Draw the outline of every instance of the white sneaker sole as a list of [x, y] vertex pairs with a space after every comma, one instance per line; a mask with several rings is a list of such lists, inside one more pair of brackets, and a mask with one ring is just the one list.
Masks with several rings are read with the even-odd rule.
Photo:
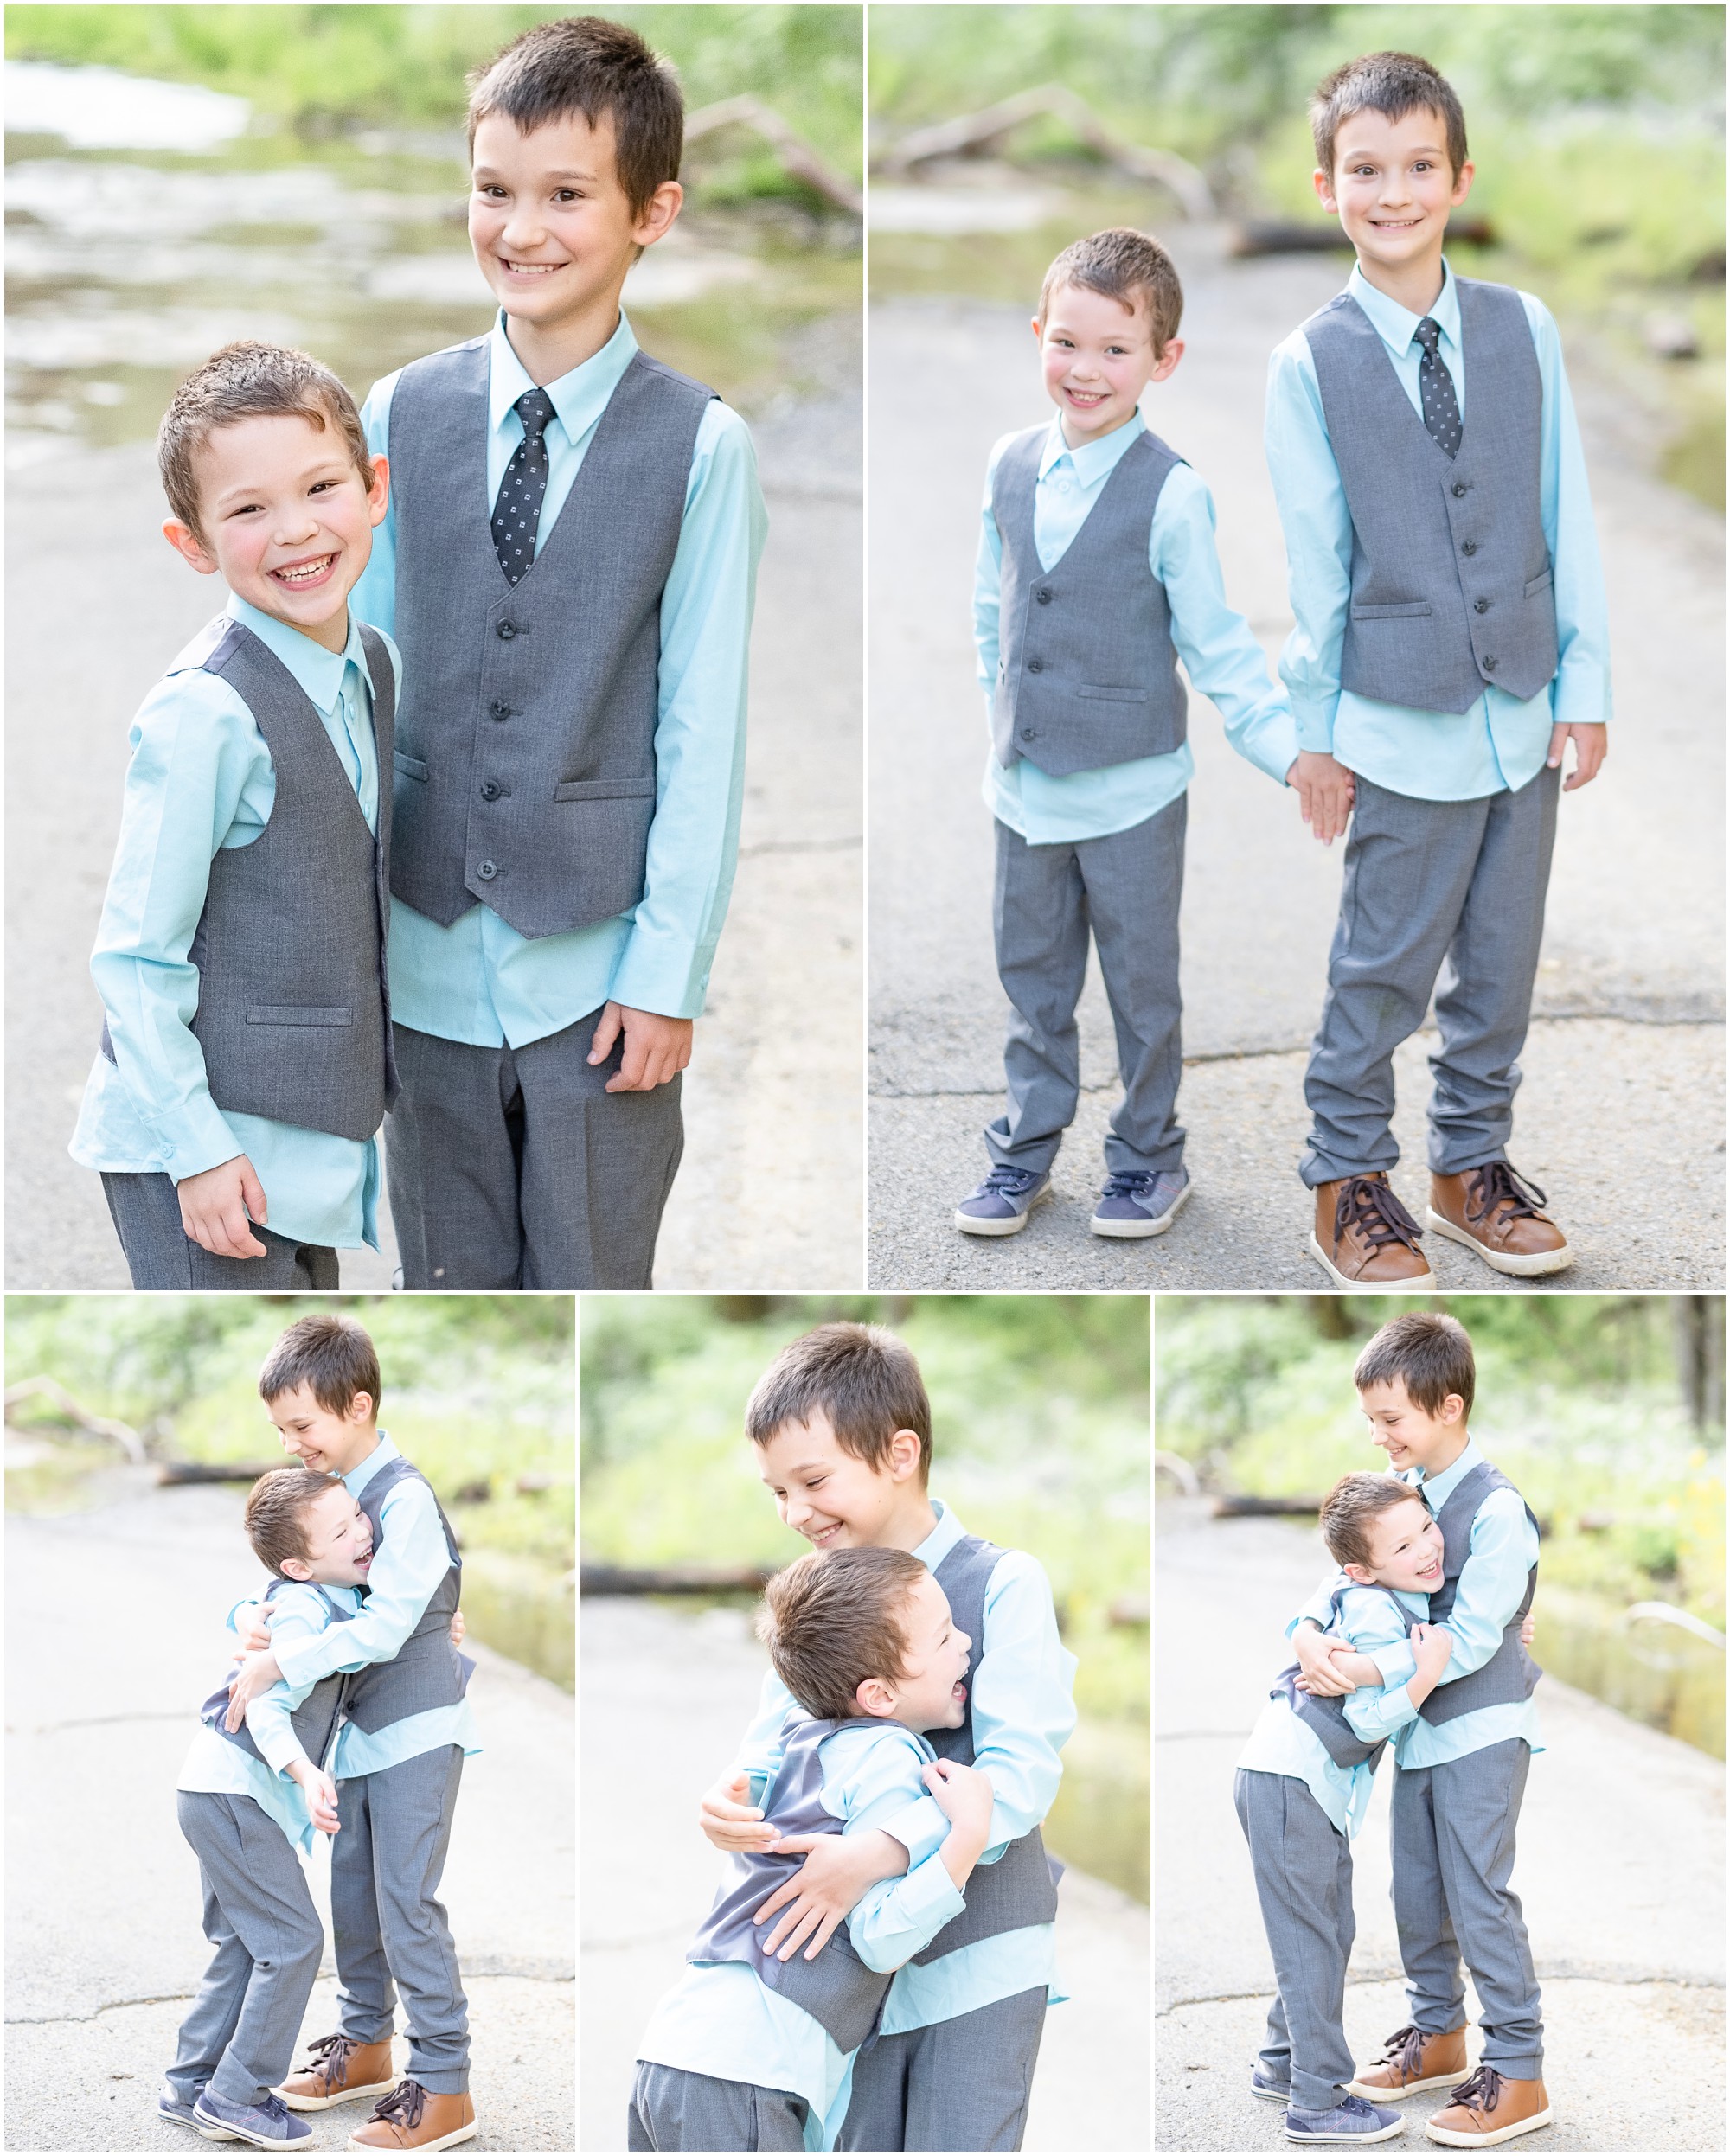
[[1389, 2104], [1400, 2102], [1416, 2095], [1440, 2089], [1451, 2089], [1462, 2084], [1474, 2069], [1469, 2065], [1457, 2072], [1416, 2081], [1397, 2089], [1378, 2087], [1354, 2081], [1347, 2085], [1348, 2093], [1376, 2103]]
[[310, 2148], [312, 2145], [311, 2135], [289, 2140], [254, 2134], [237, 2127], [221, 2128], [208, 2127], [201, 2121], [196, 2126], [201, 2137], [209, 2140], [221, 2142], [239, 2141], [267, 2149]]
[[1051, 1199], [1054, 1193], [1049, 1183], [1029, 1201], [1026, 1211], [1005, 1219], [985, 1219], [964, 1214], [958, 1209], [952, 1217], [955, 1226], [964, 1233], [987, 1237], [1004, 1237], [1019, 1233], [1028, 1225], [1034, 1211]]
[[1547, 2106], [1542, 2112], [1502, 2128], [1484, 2134], [1467, 2133], [1438, 2128], [1432, 2121], [1426, 2121], [1425, 2129], [1428, 2137], [1438, 2144], [1465, 2148], [1475, 2148], [1497, 2145], [1546, 2126], [1552, 2121], [1552, 2111]]
[[1287, 2140], [1301, 2144], [1322, 2146], [1364, 2145], [1392, 2140], [1404, 2132], [1406, 2123], [1404, 2119], [1398, 2119], [1387, 2127], [1369, 2132], [1327, 2134], [1292, 2131], [1288, 2126], [1282, 2128]]
[[1339, 1271], [1331, 1262], [1317, 1238], [1312, 1233], [1309, 1245], [1310, 1252], [1332, 1279], [1343, 1289], [1381, 1293], [1421, 1292], [1436, 1289], [1438, 1283], [1433, 1275], [1426, 1269], [1423, 1274], [1396, 1281], [1367, 1281], [1350, 1278]]
[[289, 2094], [285, 2088], [275, 2088], [272, 2093], [279, 2096], [292, 2111], [314, 2113], [349, 2102], [388, 2094], [398, 2084], [393, 2080], [380, 2083], [357, 2086], [323, 2099], [307, 2097]]
[[[475, 2121], [448, 2134], [436, 2140], [418, 2144], [418, 2147], [427, 2150], [438, 2150], [453, 2146], [473, 2138], [478, 2130], [478, 2121]], [[360, 2142], [352, 2136], [345, 2145], [349, 2149], [368, 2149], [372, 2145]]]
[[1164, 1215], [1142, 1221], [1102, 1220], [1096, 1215], [1090, 1221], [1090, 1232], [1105, 1238], [1143, 1239], [1163, 1234], [1170, 1227], [1189, 1197], [1194, 1186], [1187, 1183]]
[[1465, 1231], [1430, 1208], [1427, 1212], [1428, 1227], [1468, 1249], [1494, 1270], [1505, 1275], [1524, 1277], [1546, 1276], [1566, 1269], [1573, 1263], [1573, 1254], [1566, 1243], [1557, 1251], [1524, 1255], [1502, 1253], [1488, 1249]]

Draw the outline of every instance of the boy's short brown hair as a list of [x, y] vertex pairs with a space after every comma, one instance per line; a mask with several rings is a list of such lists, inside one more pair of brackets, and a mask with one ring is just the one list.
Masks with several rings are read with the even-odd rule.
[[248, 1493], [243, 1521], [254, 1553], [268, 1570], [280, 1577], [283, 1560], [292, 1558], [308, 1563], [310, 1555], [305, 1521], [310, 1507], [327, 1491], [343, 1487], [340, 1478], [298, 1467], [272, 1469], [260, 1478]]
[[344, 1414], [358, 1393], [368, 1394], [376, 1417], [382, 1383], [376, 1350], [368, 1334], [356, 1321], [337, 1313], [318, 1313], [301, 1319], [285, 1331], [266, 1359], [258, 1381], [260, 1397], [268, 1404], [304, 1385], [310, 1387], [319, 1406], [333, 1413]]
[[1461, 1398], [1464, 1414], [1469, 1416], [1475, 1398], [1475, 1359], [1469, 1334], [1458, 1321], [1438, 1311], [1408, 1311], [1381, 1328], [1362, 1351], [1354, 1371], [1354, 1385], [1359, 1391], [1373, 1385], [1402, 1381], [1411, 1402], [1429, 1416], [1437, 1416], [1449, 1394]]
[[814, 1411], [824, 1413], [842, 1450], [882, 1471], [894, 1433], [910, 1430], [920, 1439], [920, 1485], [928, 1482], [932, 1455], [931, 1407], [915, 1356], [896, 1335], [883, 1328], [842, 1321], [821, 1326], [797, 1339], [781, 1351], [753, 1390], [746, 1410], [746, 1432], [753, 1443], [762, 1447], [788, 1423], [809, 1422]]
[[1349, 1473], [1339, 1480], [1323, 1501], [1320, 1514], [1321, 1532], [1330, 1555], [1337, 1564], [1353, 1564], [1373, 1570], [1368, 1532], [1371, 1521], [1401, 1501], [1421, 1500], [1413, 1487], [1391, 1474], [1362, 1471]]
[[238, 340], [214, 354], [177, 387], [158, 429], [157, 445], [160, 476], [173, 515], [202, 538], [197, 460], [215, 429], [252, 417], [298, 416], [321, 432], [329, 425], [337, 432], [367, 487], [373, 483], [373, 467], [360, 414], [350, 393], [334, 372], [303, 351], [249, 340]]
[[477, 125], [486, 117], [501, 114], [525, 135], [556, 120], [580, 114], [593, 130], [609, 114], [613, 126], [617, 176], [634, 214], [641, 216], [661, 184], [678, 178], [682, 154], [683, 99], [672, 64], [653, 52], [634, 29], [604, 18], [586, 16], [541, 22], [523, 33], [471, 78], [467, 125], [471, 156]]
[[1054, 294], [1067, 285], [1109, 296], [1132, 313], [1137, 297], [1144, 298], [1149, 310], [1156, 356], [1161, 354], [1181, 324], [1183, 300], [1181, 283], [1169, 254], [1157, 240], [1132, 227], [1107, 228], [1073, 243], [1057, 256], [1044, 275], [1037, 316], [1041, 326], [1048, 319]]
[[890, 1548], [861, 1547], [807, 1553], [775, 1576], [768, 1584], [757, 1625], [778, 1676], [798, 1703], [818, 1718], [844, 1720], [856, 1717], [855, 1691], [869, 1677], [894, 1684], [904, 1677], [907, 1640], [902, 1615], [907, 1599], [927, 1568], [909, 1552]]
[[1465, 121], [1458, 96], [1433, 65], [1414, 54], [1386, 51], [1360, 56], [1328, 74], [1312, 94], [1310, 112], [1317, 163], [1332, 179], [1337, 133], [1344, 121], [1360, 112], [1373, 111], [1395, 123], [1414, 110], [1433, 111], [1445, 125], [1448, 159], [1456, 179], [1468, 157]]

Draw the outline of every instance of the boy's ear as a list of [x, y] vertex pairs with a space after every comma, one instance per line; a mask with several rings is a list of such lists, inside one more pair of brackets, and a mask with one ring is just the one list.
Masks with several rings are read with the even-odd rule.
[[1337, 199], [1334, 190], [1331, 172], [1317, 167], [1312, 172], [1312, 186], [1323, 209], [1330, 215], [1336, 215], [1339, 214]]
[[888, 1460], [892, 1476], [898, 1481], [917, 1474], [922, 1449], [921, 1442], [917, 1433], [900, 1429], [893, 1434], [889, 1442]]
[[669, 180], [657, 186], [649, 203], [632, 227], [631, 238], [636, 245], [646, 246], [662, 239], [676, 220], [682, 205], [683, 189], [679, 182]]
[[287, 1579], [304, 1583], [311, 1581], [311, 1577], [309, 1565], [304, 1560], [289, 1556], [281, 1560], [278, 1569], [282, 1577]]
[[1374, 1576], [1368, 1567], [1356, 1564], [1342, 1564], [1340, 1569], [1349, 1578], [1358, 1584], [1366, 1585], [1374, 1583]]
[[878, 1678], [867, 1678], [855, 1688], [855, 1706], [859, 1716], [888, 1718], [893, 1717], [896, 1703], [892, 1688]]
[[353, 1396], [345, 1412], [345, 1418], [356, 1424], [363, 1424], [372, 1419], [375, 1404], [373, 1396], [364, 1391], [357, 1391]]
[[164, 521], [161, 528], [164, 538], [189, 565], [200, 573], [208, 575], [218, 573], [218, 563], [206, 548], [202, 541], [190, 527], [180, 520], [171, 518]]
[[1461, 1420], [1464, 1414], [1464, 1402], [1461, 1397], [1451, 1393], [1445, 1398], [1438, 1411], [1438, 1419], [1445, 1423], [1451, 1423]]

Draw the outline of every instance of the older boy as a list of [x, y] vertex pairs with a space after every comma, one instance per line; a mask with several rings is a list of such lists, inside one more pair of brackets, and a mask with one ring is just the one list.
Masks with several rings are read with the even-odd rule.
[[364, 406], [368, 439], [393, 460], [393, 502], [366, 588], [366, 603], [401, 639], [408, 676], [398, 738], [391, 947], [401, 1090], [388, 1132], [391, 1206], [408, 1289], [647, 1289], [658, 1226], [682, 1147], [679, 1083], [731, 891], [741, 798], [747, 641], [765, 520], [748, 430], [708, 389], [641, 354], [618, 304], [626, 271], [679, 214], [682, 106], [676, 81], [632, 29], [586, 16], [529, 29], [484, 72], [470, 101], [471, 241], [501, 310], [490, 334], [420, 361], [375, 385]]
[[[1524, 1649], [1539, 1554], [1537, 1523], [1513, 1486], [1477, 1451], [1467, 1428], [1476, 1386], [1470, 1339], [1454, 1318], [1413, 1310], [1384, 1326], [1359, 1356], [1353, 1379], [1374, 1443], [1427, 1505], [1443, 1539], [1442, 1581], [1430, 1590], [1429, 1615], [1453, 1635], [1452, 1657], [1438, 1686], [1396, 1741], [1397, 1773], [1392, 1807], [1393, 1896], [1413, 2019], [1390, 2038], [1383, 2061], [1356, 2076], [1353, 2089], [1368, 2098], [1400, 2097], [1456, 2082], [1451, 2102], [1426, 2124], [1430, 2139], [1453, 2147], [1490, 2146], [1539, 2128], [1552, 2117], [1544, 2082], [1541, 1998], [1520, 1903], [1510, 1886], [1518, 1820], [1531, 1754], [1541, 1749], [1534, 1692], [1541, 1673]], [[1293, 1645], [1306, 1679], [1323, 1697], [1383, 1680], [1381, 1654], [1357, 1661], [1320, 1636], [1334, 1583], [1330, 1581], [1295, 1621]], [[1480, 2067], [1467, 2074], [1462, 1955], [1480, 2002], [1483, 2043]]]
[[383, 953], [392, 803], [390, 796], [396, 660], [389, 638], [352, 617], [348, 604], [386, 509], [387, 465], [370, 457], [352, 398], [333, 374], [304, 354], [245, 341], [220, 350], [178, 388], [158, 432], [158, 462], [172, 513], [163, 533], [199, 574], [222, 576], [229, 594], [224, 611], [183, 650], [134, 720], [122, 826], [91, 968], [106, 1016], [70, 1152], [99, 1173], [135, 1289], [287, 1289], [337, 1287], [336, 1247], [376, 1246], [377, 1134], [395, 1088]]
[[[930, 1570], [970, 1641], [966, 1708], [960, 1727], [931, 1735], [938, 1756], [980, 1767], [996, 1793], [987, 1849], [969, 1888], [967, 1909], [894, 1978], [875, 2043], [855, 2064], [851, 2102], [837, 2146], [852, 2150], [1019, 2148], [1048, 2001], [1061, 2000], [1054, 1967], [1055, 1874], [1038, 1831], [1061, 1778], [1060, 1749], [1074, 1726], [1073, 1658], [1060, 1643], [1048, 1583], [1035, 1559], [968, 1534], [952, 1510], [930, 1500], [931, 1410], [915, 1357], [889, 1332], [840, 1322], [818, 1328], [784, 1348], [750, 1398], [746, 1426], [784, 1522], [821, 1550], [862, 1546], [908, 1551]], [[943, 1839], [945, 1817], [930, 1800], [844, 1843], [781, 1838], [749, 1804], [751, 1779], [779, 1772], [791, 1694], [772, 1674], [734, 1768], [704, 1799], [702, 1824], [711, 1842], [727, 1851], [775, 1846], [808, 1851], [804, 1868], [754, 1912], [761, 1922], [780, 1914], [765, 1951], [816, 1954], [869, 1884], [918, 1865]]]
[[[1434, 1286], [1415, 1221], [1391, 1187], [1394, 1050], [1421, 1026], [1443, 965], [1429, 1120], [1430, 1225], [1505, 1275], [1548, 1274], [1572, 1262], [1565, 1235], [1505, 1157], [1542, 928], [1559, 794], [1590, 782], [1605, 758], [1610, 695], [1605, 600], [1584, 465], [1555, 325], [1539, 300], [1505, 286], [1457, 278], [1442, 254], [1448, 214], [1466, 198], [1473, 176], [1459, 99], [1434, 68], [1411, 55], [1382, 52], [1349, 63], [1322, 83], [1311, 105], [1317, 195], [1358, 254], [1347, 289], [1274, 351], [1269, 376], [1266, 451], [1286, 540], [1295, 626], [1281, 661], [1302, 743], [1355, 774], [1356, 798], [1325, 1003], [1304, 1083], [1314, 1123], [1300, 1174], [1315, 1193], [1311, 1253], [1337, 1283], [1406, 1289]], [[1560, 777], [1570, 738], [1575, 767]]]
[[[457, 2146], [478, 2130], [469, 2085], [467, 2006], [445, 1911], [437, 1900], [465, 1756], [481, 1749], [465, 1690], [472, 1665], [457, 1654], [449, 1632], [460, 1588], [461, 1556], [432, 1488], [376, 1425], [381, 1379], [373, 1341], [352, 1319], [321, 1313], [292, 1325], [266, 1361], [258, 1386], [285, 1445], [311, 1471], [339, 1476], [370, 1525], [373, 1548], [366, 1609], [336, 1633], [286, 1641], [240, 1622], [249, 1650], [234, 1682], [227, 1720], [236, 1727], [249, 1699], [280, 1676], [298, 1686], [347, 1671], [343, 1724], [334, 1759], [342, 1830], [332, 1849], [331, 1910], [339, 1981], [340, 2030], [314, 2044], [312, 2063], [277, 2090], [292, 2110], [320, 2110], [388, 2090], [348, 2146], [388, 2151]], [[408, 2074], [392, 2086], [393, 1992], [403, 1994], [409, 2034]]]
[[984, 787], [996, 832], [994, 932], [1000, 980], [1014, 1009], [1005, 1052], [1009, 1107], [984, 1132], [992, 1172], [955, 1210], [955, 1227], [972, 1236], [1016, 1234], [1051, 1193], [1050, 1172], [1080, 1097], [1075, 1015], [1092, 931], [1114, 1019], [1124, 1093], [1105, 1143], [1106, 1180], [1090, 1225], [1100, 1236], [1144, 1238], [1166, 1231], [1189, 1195], [1182, 1129], [1173, 1120], [1181, 1071], [1178, 927], [1188, 784], [1194, 770], [1177, 660], [1220, 708], [1232, 746], [1278, 782], [1295, 778], [1305, 816], [1325, 840], [1344, 828], [1349, 783], [1328, 765], [1317, 794], [1287, 707], [1243, 618], [1226, 605], [1208, 487], [1142, 420], [1137, 399], [1178, 366], [1182, 293], [1170, 256], [1148, 234], [1119, 227], [1073, 243], [1048, 269], [1033, 328], [1054, 419], [997, 442], [988, 465], [973, 618], [991, 735]]
[[[195, 2127], [207, 2140], [240, 2140], [264, 2148], [292, 2146], [311, 2138], [272, 2089], [286, 2072], [322, 1954], [323, 1934], [296, 1852], [311, 1852], [314, 1827], [331, 1836], [338, 1832], [337, 1789], [324, 1764], [337, 1728], [343, 1680], [331, 1675], [310, 1685], [278, 1684], [251, 1699], [240, 1728], [227, 1728], [227, 1683], [211, 1695], [176, 1786], [179, 1825], [198, 1858], [204, 1898], [203, 1929], [216, 1952], [179, 2034], [176, 2057], [157, 2095], [157, 2114]], [[257, 1481], [247, 1498], [244, 1524], [254, 1553], [274, 1576], [269, 1597], [280, 1641], [310, 1639], [355, 1618], [370, 1564], [371, 1529], [360, 1508], [336, 1477], [295, 1469], [273, 1470]]]
[[778, 1677], [797, 1702], [783, 1721], [781, 1764], [765, 1797], [766, 1817], [783, 1836], [850, 1835], [902, 1814], [928, 1792], [951, 1824], [939, 1848], [903, 1878], [870, 1886], [815, 1960], [771, 1954], [753, 1922], [754, 1910], [797, 1865], [791, 1855], [733, 1854], [712, 1910], [689, 1954], [690, 1974], [658, 2006], [642, 2044], [627, 2133], [630, 2148], [716, 2150], [829, 2148], [847, 2105], [853, 2061], [875, 2029], [892, 1973], [964, 1910], [964, 1891], [986, 1842], [994, 1798], [986, 1776], [954, 1761], [940, 1762], [916, 1731], [958, 1728], [964, 1718], [969, 1638], [955, 1626], [943, 1589], [912, 1554], [889, 1548], [843, 1548], [804, 1556], [771, 1581], [759, 1623]]
[[1329, 1638], [1364, 1655], [1379, 1651], [1378, 1686], [1357, 1691], [1342, 1703], [1301, 1690], [1296, 1662], [1281, 1673], [1238, 1765], [1233, 1799], [1250, 1849], [1277, 1984], [1260, 2061], [1251, 2076], [1251, 2093], [1285, 2104], [1284, 2133], [1291, 2141], [1332, 2144], [1383, 2141], [1403, 2131], [1401, 2116], [1355, 2094], [1342, 2021], [1346, 1972], [1355, 1933], [1350, 1843], [1362, 1824], [1376, 1768], [1389, 1735], [1411, 1722], [1445, 1667], [1453, 1642], [1446, 1630], [1426, 1624], [1428, 1593], [1441, 1585], [1443, 1539], [1418, 1496], [1394, 1476], [1356, 1474], [1342, 1478], [1322, 1505], [1322, 1536], [1343, 1575], [1330, 1600]]

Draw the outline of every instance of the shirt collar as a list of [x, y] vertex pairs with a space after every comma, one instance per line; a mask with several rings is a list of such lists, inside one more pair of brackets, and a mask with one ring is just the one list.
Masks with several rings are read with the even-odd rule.
[[967, 1532], [953, 1512], [939, 1500], [932, 1500], [932, 1507], [937, 1515], [937, 1526], [912, 1553], [933, 1573]]
[[[1402, 356], [1412, 344], [1416, 327], [1426, 317], [1415, 315], [1373, 285], [1355, 264], [1346, 288], [1349, 297], [1355, 300], [1395, 357]], [[1444, 257], [1442, 291], [1426, 317], [1434, 320], [1442, 332], [1442, 341], [1458, 355], [1462, 348], [1459, 306], [1457, 286], [1450, 266]]]
[[1426, 1476], [1420, 1469], [1417, 1486], [1433, 1513], [1438, 1512], [1471, 1469], [1482, 1463], [1483, 1457], [1468, 1434], [1466, 1448], [1449, 1468], [1433, 1477]]
[[373, 687], [357, 618], [349, 609], [348, 640], [342, 653], [330, 651], [292, 627], [270, 616], [231, 592], [225, 610], [228, 617], [251, 630], [281, 661], [314, 705], [324, 713], [333, 710], [339, 701], [347, 665], [354, 663], [369, 687]]
[[1059, 462], [1067, 457], [1080, 487], [1090, 489], [1109, 474], [1137, 438], [1147, 430], [1138, 410], [1125, 425], [1101, 439], [1071, 449], [1063, 437], [1060, 418], [1053, 418], [1041, 459], [1038, 477], [1042, 480]]
[[373, 1451], [343, 1479], [350, 1494], [357, 1499], [379, 1469], [390, 1461], [400, 1456], [398, 1449], [381, 1429], [378, 1434], [378, 1443]]
[[[595, 425], [638, 348], [628, 320], [621, 310], [618, 325], [607, 343], [584, 362], [554, 381], [541, 386], [553, 404], [557, 419], [573, 446]], [[535, 386], [509, 342], [501, 310], [490, 335], [489, 411], [490, 425], [497, 430], [520, 395]]]

